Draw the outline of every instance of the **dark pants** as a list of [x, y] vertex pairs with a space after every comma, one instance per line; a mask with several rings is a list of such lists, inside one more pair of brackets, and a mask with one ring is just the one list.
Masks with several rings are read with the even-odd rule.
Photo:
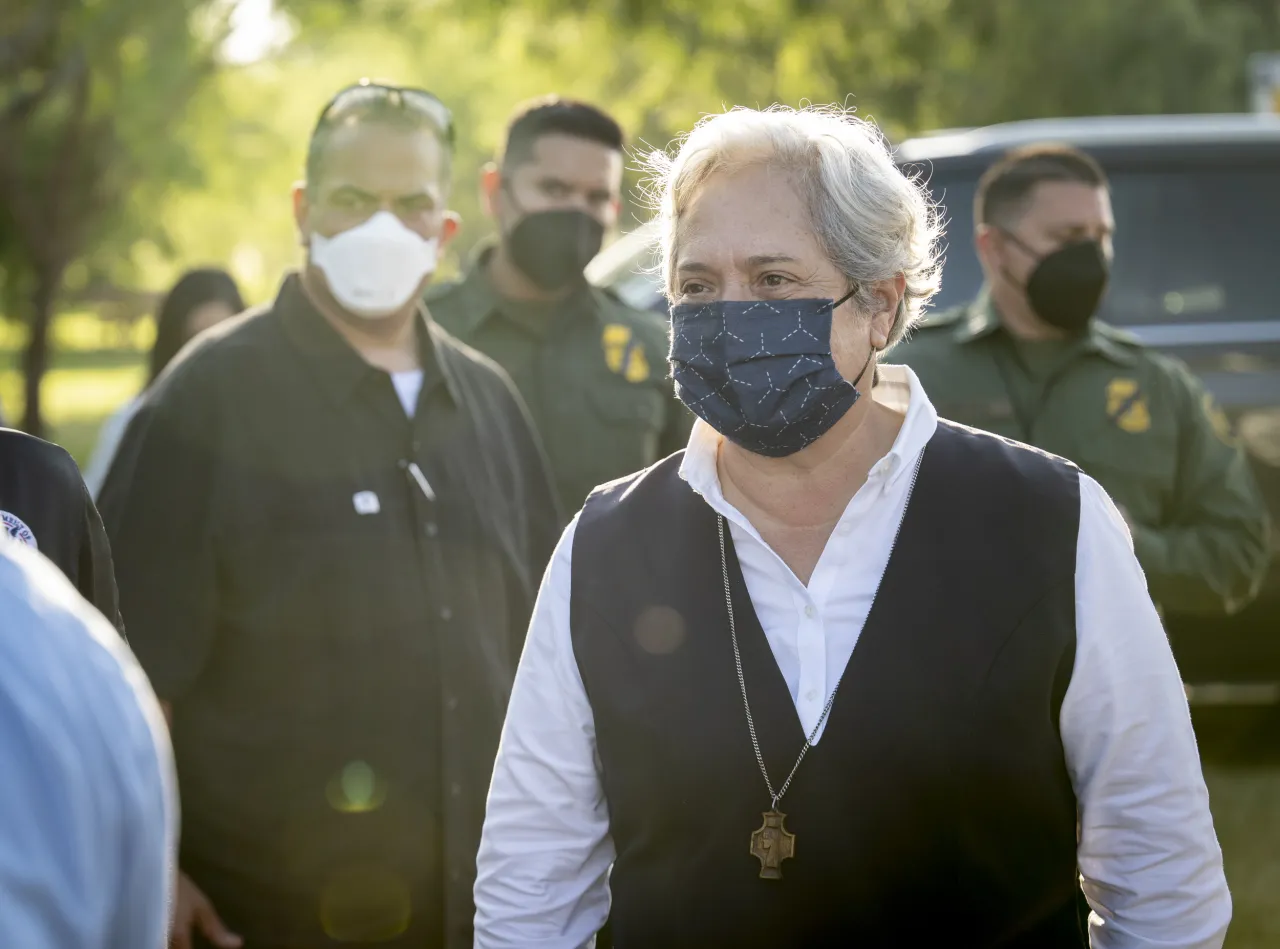
[[[256, 943], [246, 942], [241, 949], [436, 949], [436, 947], [420, 943], [406, 943], [400, 940], [391, 940], [377, 943], [337, 943], [329, 942], [313, 945], [265, 945]], [[215, 949], [215, 947], [201, 936], [197, 934], [193, 942], [194, 949]]]
[[1086, 944], [1088, 944], [1088, 921], [1091, 911], [1091, 909], [1081, 889], [1077, 895], [1077, 906], [1081, 932]]

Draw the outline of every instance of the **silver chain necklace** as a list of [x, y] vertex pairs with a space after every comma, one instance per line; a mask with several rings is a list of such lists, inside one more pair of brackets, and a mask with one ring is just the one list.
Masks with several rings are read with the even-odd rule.
[[735, 665], [754, 753], [760, 770], [771, 798], [771, 807], [776, 808], [788, 789], [801, 763], [815, 740], [830, 712], [844, 674], [842, 673], [825, 706], [818, 721], [806, 739], [797, 759], [781, 788], [775, 791], [765, 765], [760, 747], [748, 698], [736, 629], [736, 625], [727, 560], [725, 537], [725, 518], [719, 514], [718, 524], [720, 553], [726, 603], [735, 661]]
[[763, 825], [751, 835], [750, 853], [758, 858], [761, 864], [760, 877], [764, 879], [782, 879], [781, 862], [795, 856], [795, 835], [788, 832], [784, 823], [786, 815], [776, 808], [788, 789], [801, 763], [810, 749], [830, 712], [844, 674], [837, 681], [818, 721], [808, 736], [790, 772], [780, 788], [775, 791], [764, 762], [748, 698], [736, 628], [736, 621], [728, 568], [725, 537], [725, 518], [718, 514], [719, 546], [726, 605], [731, 635], [736, 671], [755, 758], [771, 798], [771, 809], [763, 813]]
[[[795, 835], [787, 831], [784, 823], [786, 815], [776, 809], [778, 804], [789, 788], [798, 769], [828, 717], [845, 674], [851, 662], [846, 665], [835, 685], [817, 722], [808, 736], [790, 772], [780, 788], [775, 791], [764, 762], [747, 694], [737, 634], [726, 548], [724, 516], [717, 514], [717, 521], [722, 575], [737, 676], [755, 758], [771, 798], [771, 809], [763, 813], [763, 825], [751, 835], [751, 854], [759, 859], [761, 866], [760, 877], [766, 879], [782, 879], [781, 861], [795, 856]], [[908, 499], [913, 495], [923, 458], [922, 452], [916, 462], [908, 492]], [[890, 548], [890, 561], [902, 528], [901, 520]], [[880, 593], [877, 585], [876, 596]]]

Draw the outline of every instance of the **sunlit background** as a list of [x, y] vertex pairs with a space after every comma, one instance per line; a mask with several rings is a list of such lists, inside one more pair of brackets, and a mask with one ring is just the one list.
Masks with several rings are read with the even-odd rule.
[[[0, 406], [8, 423], [43, 429], [84, 463], [102, 419], [141, 388], [155, 298], [188, 266], [219, 265], [231, 270], [252, 304], [266, 301], [300, 256], [289, 201], [315, 118], [333, 92], [363, 76], [429, 88], [452, 106], [460, 133], [452, 202], [465, 226], [444, 262], [444, 275], [457, 272], [476, 243], [491, 231], [478, 203], [478, 171], [491, 158], [512, 108], [530, 97], [556, 92], [602, 105], [623, 123], [636, 150], [665, 146], [702, 115], [736, 104], [840, 102], [879, 122], [894, 142], [932, 131], [1037, 117], [1276, 111], [1280, 106], [1264, 53], [1280, 48], [1280, 5], [1271, 0], [574, 0], [84, 0], [6, 0], [0, 7], [0, 338]], [[1209, 776], [1237, 906], [1235, 947], [1280, 946], [1280, 780], [1275, 769], [1248, 760], [1210, 765]], [[331, 787], [332, 800], [357, 811], [377, 800], [377, 783], [359, 762]], [[635, 160], [630, 162], [625, 229], [646, 219]], [[28, 396], [38, 389], [41, 413], [27, 412]], [[658, 624], [653, 632], [658, 649], [672, 633]], [[1196, 301], [1166, 300], [1170, 312]]]
[[[147, 340], [146, 318], [158, 293], [185, 267], [209, 263], [228, 267], [255, 303], [266, 299], [299, 255], [288, 200], [316, 114], [335, 90], [363, 76], [426, 86], [455, 108], [460, 132], [453, 202], [466, 224], [444, 267], [451, 273], [488, 228], [478, 204], [477, 171], [492, 153], [514, 105], [552, 91], [601, 103], [624, 124], [636, 149], [665, 145], [701, 115], [734, 104], [845, 102], [878, 121], [894, 139], [929, 130], [1040, 116], [1249, 110], [1248, 55], [1280, 45], [1280, 14], [1272, 0], [1075, 0], [1070, 4], [974, 0], [523, 0], [101, 0], [63, 5], [13, 0], [0, 13], [0, 34], [22, 35], [42, 9], [63, 8], [57, 42], [25, 63], [0, 61], [3, 87], [20, 92], [57, 77], [54, 90], [28, 115], [1, 125], [0, 157], [14, 169], [0, 179], [0, 201], [31, 204], [0, 225], [0, 309], [8, 318], [0, 334], [9, 369], [0, 375], [0, 403], [9, 420], [24, 419], [24, 386], [15, 365], [39, 291], [35, 274], [55, 274], [52, 371], [41, 389], [45, 419], [81, 458], [98, 418], [140, 385], [140, 368], [129, 355]], [[75, 56], [85, 57], [89, 79], [82, 127], [67, 140], [63, 120], [77, 88], [62, 71]], [[74, 160], [59, 167], [44, 160], [68, 140]], [[629, 228], [646, 215], [635, 199], [622, 219]], [[99, 361], [76, 355], [105, 348], [121, 351]]]

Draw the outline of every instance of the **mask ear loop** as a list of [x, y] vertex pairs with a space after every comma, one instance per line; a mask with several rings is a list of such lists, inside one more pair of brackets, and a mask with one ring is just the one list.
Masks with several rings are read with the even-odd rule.
[[505, 173], [500, 171], [501, 179], [499, 187], [499, 191], [504, 192], [513, 209], [516, 213], [516, 217], [517, 223], [528, 215], [521, 202], [516, 198], [513, 185]]
[[1043, 258], [1023, 240], [1010, 230], [997, 225], [996, 229], [1003, 235], [1021, 249], [1030, 257], [1038, 262]]
[[831, 312], [833, 312], [846, 302], [855, 296], [860, 289], [860, 285], [855, 282], [853, 289], [852, 289], [842, 297], [832, 303], [831, 308]]
[[[856, 389], [863, 378], [873, 359], [879, 352], [878, 348], [872, 347], [868, 355], [867, 359], [855, 380], [850, 384]], [[844, 303], [851, 299], [861, 288], [856, 282], [854, 286], [848, 293], [832, 304], [831, 310], [832, 312]], [[905, 301], [900, 301], [899, 308], [900, 314]]]
[[[1036, 262], [1030, 273], [1034, 273], [1035, 269], [1044, 258], [1028, 245], [1019, 237], [1011, 231], [996, 224], [995, 229]], [[1012, 285], [1020, 290], [1024, 296], [1028, 296], [1028, 284], [1016, 281], [1003, 264], [1000, 268], [1001, 275]]]

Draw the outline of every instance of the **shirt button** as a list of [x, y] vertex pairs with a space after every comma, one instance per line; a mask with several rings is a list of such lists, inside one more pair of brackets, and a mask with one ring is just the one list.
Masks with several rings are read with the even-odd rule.
[[852, 531], [852, 525], [848, 524], [841, 524], [837, 529], [837, 533], [841, 536], [848, 536]]
[[439, 532], [438, 525], [434, 522], [428, 522], [425, 526], [425, 532], [427, 536], [433, 538], [437, 536]]
[[458, 706], [458, 699], [450, 695], [446, 700], [446, 707], [448, 711], [455, 711]]
[[810, 689], [806, 694], [805, 698], [809, 701], [814, 702], [819, 699], [819, 693], [817, 689]]
[[806, 606], [804, 610], [804, 614], [807, 618], [812, 619], [816, 616], [817, 612], [814, 606], [811, 604]]
[[446, 622], [451, 620], [453, 616], [452, 610], [446, 606], [439, 611], [439, 617]]

